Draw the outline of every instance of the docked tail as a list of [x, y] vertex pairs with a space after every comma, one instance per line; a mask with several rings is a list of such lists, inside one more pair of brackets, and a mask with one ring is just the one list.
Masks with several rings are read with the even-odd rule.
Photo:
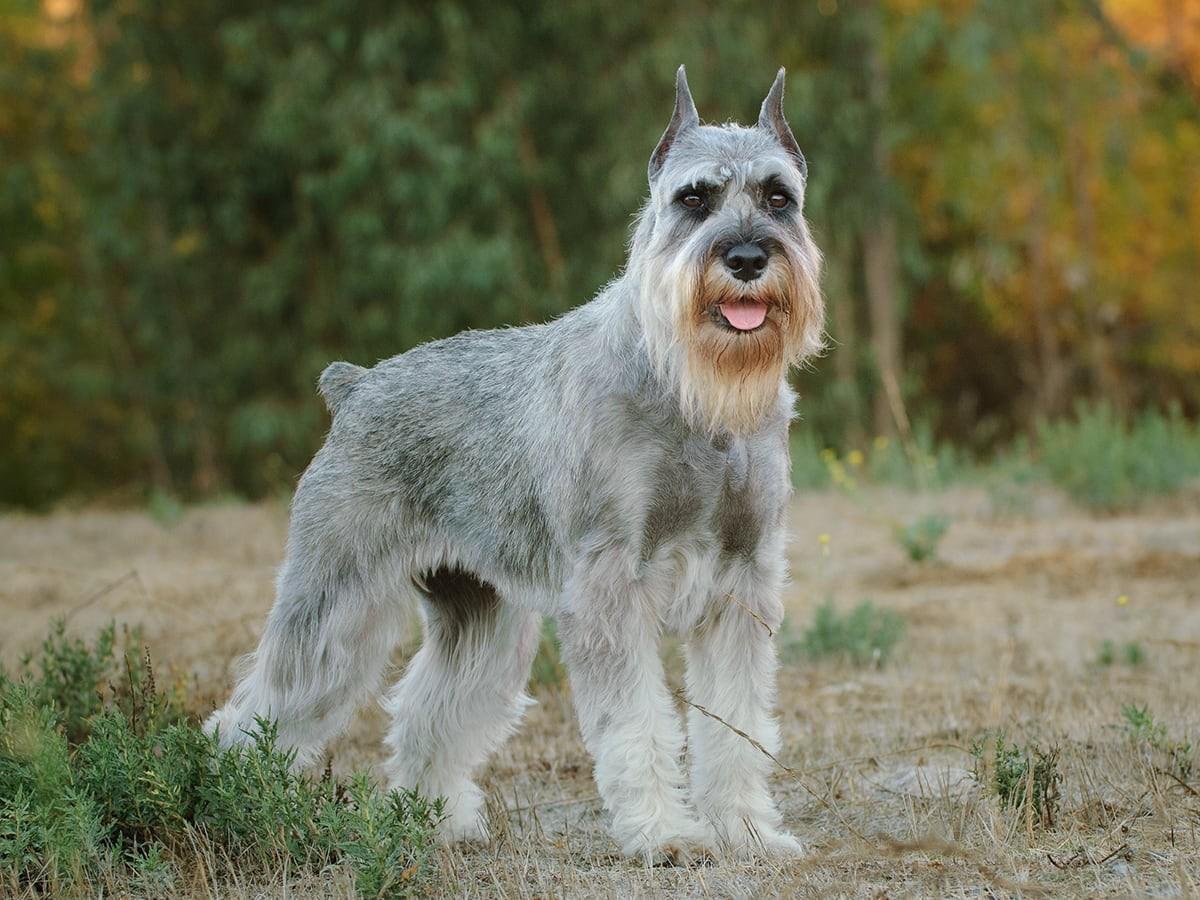
[[329, 412], [335, 416], [341, 406], [367, 371], [365, 368], [343, 361], [338, 361], [331, 364], [323, 371], [318, 383], [319, 390], [325, 400]]

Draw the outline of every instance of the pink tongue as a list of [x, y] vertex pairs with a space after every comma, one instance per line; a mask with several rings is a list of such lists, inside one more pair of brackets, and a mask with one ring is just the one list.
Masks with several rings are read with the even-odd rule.
[[736, 329], [744, 331], [752, 330], [760, 326], [765, 320], [767, 313], [767, 307], [765, 303], [750, 301], [738, 301], [719, 305], [720, 311], [729, 324]]

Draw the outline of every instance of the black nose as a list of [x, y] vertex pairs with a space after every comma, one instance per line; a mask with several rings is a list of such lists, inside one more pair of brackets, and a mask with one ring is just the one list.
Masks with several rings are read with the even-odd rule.
[[757, 244], [743, 243], [735, 246], [728, 250], [723, 258], [725, 264], [735, 278], [744, 281], [751, 281], [759, 277], [767, 266], [768, 260], [768, 254]]

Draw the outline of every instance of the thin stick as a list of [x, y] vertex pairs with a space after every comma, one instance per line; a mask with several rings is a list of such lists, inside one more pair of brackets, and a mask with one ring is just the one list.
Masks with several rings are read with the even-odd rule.
[[744, 611], [762, 626], [770, 637], [774, 637], [774, 630], [761, 618], [759, 614], [743, 603], [734, 594], [730, 593], [726, 597]]
[[924, 491], [928, 486], [924, 469], [921, 464], [920, 453], [911, 424], [904, 405], [902, 393], [893, 373], [889, 371], [880, 372], [882, 382], [892, 415], [898, 429], [902, 443], [909, 458], [918, 486]]
[[798, 776], [798, 772], [785, 764], [769, 751], [756, 739], [711, 711], [687, 698], [682, 689], [675, 690], [675, 696], [689, 706], [704, 715], [715, 720], [746, 741], [757, 750], [768, 758], [789, 775]]
[[873, 846], [873, 842], [847, 821], [839, 810], [802, 780], [800, 773], [784, 764], [759, 741], [711, 711], [687, 698], [682, 689], [677, 689], [674, 695], [684, 703], [702, 714], [718, 722], [746, 741], [753, 747], [772, 761], [782, 770], [787, 773], [810, 795], [836, 816], [844, 828], [867, 845]]
[[132, 578], [137, 577], [137, 569], [132, 569], [115, 580], [103, 586], [67, 612], [65, 619], [68, 621], [75, 615]]
[[1200, 792], [1195, 788], [1170, 771], [1157, 767], [1153, 770], [1158, 773], [1166, 776], [1172, 779], [1190, 795], [1196, 797], [1200, 797]]
[[598, 793], [578, 798], [555, 800], [516, 806], [505, 810], [506, 814], [513, 814], [536, 810], [557, 808], [596, 802], [601, 799]]

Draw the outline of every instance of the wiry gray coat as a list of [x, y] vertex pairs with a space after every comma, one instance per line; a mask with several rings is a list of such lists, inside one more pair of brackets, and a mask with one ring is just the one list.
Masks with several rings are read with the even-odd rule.
[[[784, 518], [789, 489], [787, 431], [794, 398], [783, 379], [788, 366], [816, 350], [820, 340], [819, 258], [801, 214], [806, 169], [782, 114], [782, 72], [755, 128], [700, 126], [681, 69], [675, 115], [651, 161], [651, 198], [640, 217], [627, 271], [591, 302], [548, 324], [462, 334], [418, 347], [369, 369], [335, 362], [319, 384], [334, 417], [328, 438], [298, 485], [275, 605], [247, 675], [211, 723], [226, 744], [245, 740], [257, 716], [273, 717], [301, 765], [312, 762], [364, 698], [377, 689], [409, 600], [421, 603], [427, 639], [389, 697], [392, 783], [447, 797], [447, 836], [483, 838], [482, 797], [470, 777], [518, 723], [542, 614], [556, 617], [583, 735], [617, 839], [631, 855], [679, 860], [700, 851], [797, 852], [765, 787], [768, 763], [758, 750], [712, 718], [690, 714], [690, 799], [680, 765], [682, 736], [656, 648], [664, 628], [687, 636], [689, 697], [774, 750], [779, 736], [771, 711], [775, 663], [769, 636], [782, 617]], [[759, 241], [773, 251], [764, 279], [750, 285], [729, 277], [719, 255], [734, 240]], [[768, 321], [756, 332], [738, 332], [717, 316], [722, 301], [768, 303]], [[678, 193], [705, 184], [704, 215], [682, 207]], [[763, 206], [765, 189], [791, 198], [788, 211]]]

